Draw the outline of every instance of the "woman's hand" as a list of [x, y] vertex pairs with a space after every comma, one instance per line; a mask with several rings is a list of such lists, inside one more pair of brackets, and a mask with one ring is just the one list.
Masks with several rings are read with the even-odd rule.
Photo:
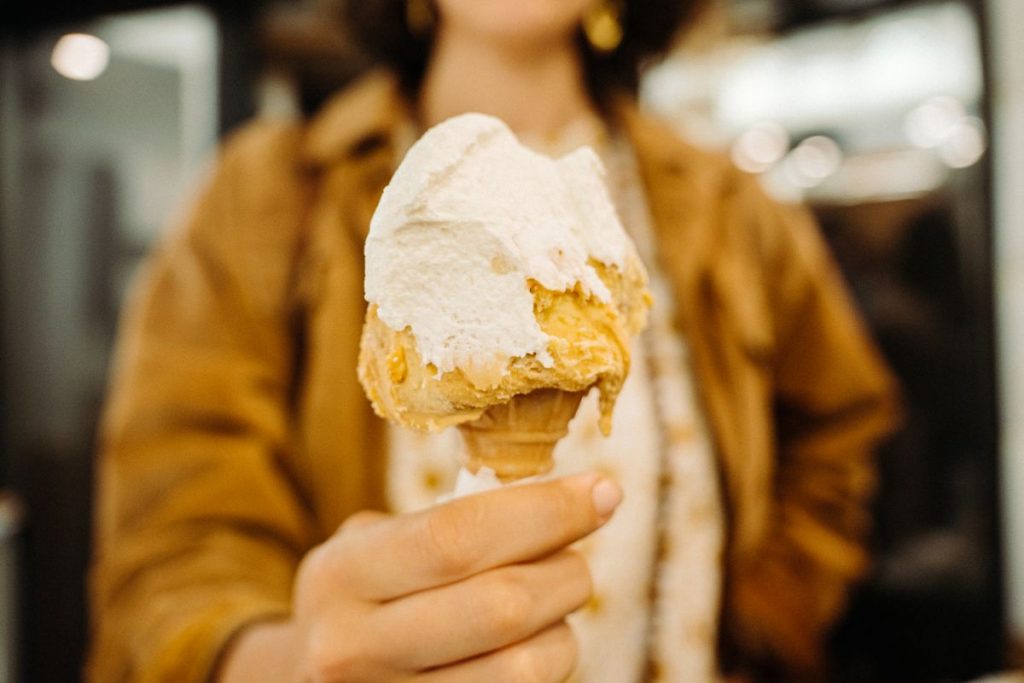
[[374, 681], [562, 681], [573, 669], [577, 645], [563, 618], [584, 604], [592, 592], [587, 563], [567, 546], [605, 524], [622, 497], [618, 486], [597, 474], [589, 474], [544, 483], [516, 486], [457, 500], [420, 513], [396, 517], [364, 512], [349, 519], [334, 536], [310, 552], [300, 567], [295, 586], [293, 618], [286, 623], [257, 625], [243, 632], [226, 656], [219, 681], [306, 680], [321, 682]]

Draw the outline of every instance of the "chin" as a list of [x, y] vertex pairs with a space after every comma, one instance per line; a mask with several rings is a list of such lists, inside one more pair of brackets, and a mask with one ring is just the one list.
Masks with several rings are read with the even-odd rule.
[[591, 0], [438, 0], [438, 6], [443, 20], [452, 28], [461, 31], [468, 31], [495, 39], [532, 42], [565, 37], [573, 34], [583, 12]]

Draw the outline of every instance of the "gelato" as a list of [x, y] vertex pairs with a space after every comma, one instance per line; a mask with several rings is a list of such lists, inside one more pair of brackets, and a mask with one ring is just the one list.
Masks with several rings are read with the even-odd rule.
[[583, 395], [594, 386], [600, 391], [601, 429], [608, 433], [613, 405], [628, 371], [630, 338], [643, 328], [650, 303], [646, 273], [617, 216], [604, 183], [602, 165], [593, 150], [584, 147], [555, 161], [523, 146], [500, 120], [479, 114], [466, 114], [438, 124], [413, 145], [385, 190], [371, 222], [365, 249], [367, 311], [358, 370], [360, 379], [377, 413], [399, 424], [429, 431], [460, 424], [472, 470], [485, 463], [506, 480], [547, 471], [554, 444], [563, 434]]

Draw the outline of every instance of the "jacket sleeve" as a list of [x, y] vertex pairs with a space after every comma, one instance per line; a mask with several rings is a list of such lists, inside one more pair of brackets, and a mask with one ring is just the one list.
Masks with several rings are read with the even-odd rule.
[[223, 646], [246, 622], [288, 614], [292, 579], [297, 562], [311, 542], [311, 520], [285, 468], [289, 428], [288, 400], [294, 350], [289, 331], [286, 291], [305, 197], [295, 161], [298, 128], [256, 123], [234, 137], [221, 154], [213, 174], [185, 220], [150, 257], [124, 314], [112, 382], [101, 431], [95, 530], [96, 545], [90, 579], [92, 631], [87, 676], [90, 681], [202, 682], [209, 678]]
[[801, 208], [774, 204], [752, 186], [743, 202], [754, 227], [774, 336], [770, 379], [774, 400], [777, 462], [769, 506], [768, 531], [762, 547], [734, 570], [729, 591], [735, 640], [743, 642], [755, 659], [792, 681], [796, 675], [820, 673], [827, 631], [842, 611], [850, 585], [866, 571], [869, 559], [865, 544], [870, 528], [869, 506], [875, 480], [874, 447], [896, 426], [898, 411], [897, 386], [874, 347], [849, 298], [838, 272], [809, 213]]

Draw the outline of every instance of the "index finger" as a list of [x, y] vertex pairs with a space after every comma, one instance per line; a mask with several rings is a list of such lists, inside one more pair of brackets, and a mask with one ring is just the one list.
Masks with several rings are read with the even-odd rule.
[[509, 487], [456, 500], [419, 513], [393, 518], [365, 529], [346, 542], [345, 552], [361, 561], [346, 564], [344, 570], [349, 588], [364, 598], [382, 601], [455, 582], [496, 567], [529, 561], [551, 554], [587, 535], [606, 523], [622, 498], [621, 489], [611, 480], [596, 472], [540, 483]]

